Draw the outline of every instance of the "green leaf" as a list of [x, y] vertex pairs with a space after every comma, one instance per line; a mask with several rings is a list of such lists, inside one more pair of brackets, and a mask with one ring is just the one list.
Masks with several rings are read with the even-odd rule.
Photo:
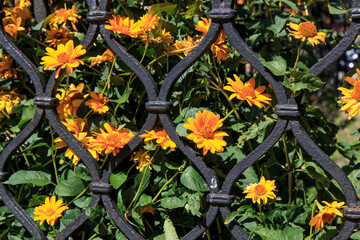
[[115, 235], [116, 240], [128, 240], [128, 238], [126, 238], [126, 236], [122, 234], [122, 232], [118, 229], [117, 228]]
[[241, 188], [245, 188], [246, 186], [251, 184], [253, 183], [257, 183], [259, 180], [258, 176], [253, 166], [251, 166], [245, 170], [242, 174], [245, 178], [241, 178], [237, 181], [240, 182], [240, 186]]
[[138, 173], [134, 180], [135, 185], [136, 189], [140, 188], [138, 192], [138, 196], [140, 196], [140, 195], [148, 185], [149, 184], [150, 176], [150, 171], [148, 167], [146, 167], [142, 172]]
[[179, 238], [177, 234], [176, 230], [172, 222], [169, 217], [166, 217], [164, 222], [164, 226], [165, 238], [167, 240], [179, 240]]
[[348, 9], [343, 9], [341, 6], [334, 3], [328, 3], [328, 7], [330, 14], [346, 14], [348, 11]]
[[194, 191], [206, 192], [209, 191], [209, 188], [207, 184], [203, 178], [201, 176], [193, 167], [190, 166], [185, 169], [185, 170], [181, 175], [180, 182], [186, 187]]
[[138, 206], [132, 209], [132, 216], [135, 221], [140, 227], [143, 231], [145, 230], [145, 226], [144, 226], [141, 214], [141, 208], [142, 207]]
[[242, 215], [242, 214], [236, 211], [235, 212], [231, 212], [226, 218], [224, 223], [227, 224], [228, 224], [232, 221], [237, 217]]
[[55, 188], [55, 193], [60, 196], [75, 196], [81, 193], [85, 188], [83, 183], [81, 179], [78, 177], [76, 175], [73, 171], [68, 171], [67, 173], [63, 174], [59, 183]]
[[75, 175], [82, 179], [83, 180], [87, 181], [91, 181], [92, 179], [90, 175], [90, 173], [88, 169], [82, 164], [79, 164], [79, 165], [75, 167], [74, 172], [75, 170]]
[[168, 209], [172, 209], [177, 208], [184, 207], [187, 201], [185, 200], [187, 199], [181, 199], [177, 197], [169, 197], [161, 199], [160, 204], [163, 208]]
[[298, 7], [297, 7], [296, 3], [295, 3], [290, 0], [275, 0], [277, 1], [273, 1], [275, 2], [273, 3], [281, 1], [282, 2], [289, 6], [290, 8], [297, 12], [299, 11]]
[[3, 183], [6, 184], [12, 185], [25, 184], [32, 184], [36, 186], [43, 186], [47, 185], [51, 183], [51, 175], [42, 171], [36, 171], [20, 170], [11, 175], [9, 179]]
[[65, 215], [64, 215], [60, 218], [61, 226], [62, 230], [64, 228], [73, 222], [81, 213], [79, 209], [75, 208], [73, 209], [71, 209], [67, 210]]
[[253, 231], [257, 234], [264, 240], [303, 240], [303, 233], [304, 229], [297, 227], [293, 227], [287, 226], [283, 229], [277, 229], [269, 228], [261, 226], [259, 226]]
[[287, 67], [287, 63], [285, 59], [280, 56], [275, 56], [272, 61], [268, 62], [263, 59], [261, 56], [260, 59], [265, 67], [269, 69], [275, 76], [281, 76], [285, 74]]
[[316, 91], [320, 89], [325, 83], [318, 77], [312, 74], [306, 73], [308, 72], [298, 71], [292, 71], [291, 73], [293, 77], [292, 79], [291, 86], [290, 88], [295, 95], [295, 96], [299, 94], [297, 93], [302, 90], [307, 90], [310, 92]]
[[193, 194], [189, 193], [185, 192], [187, 193], [184, 193], [184, 197], [187, 198], [187, 204], [185, 205], [185, 209], [190, 212], [193, 216], [197, 216], [200, 217], [201, 215], [200, 211], [201, 207], [200, 201], [200, 195], [197, 193]]
[[112, 173], [110, 176], [110, 182], [115, 189], [118, 189], [127, 179], [127, 174], [124, 172], [119, 172], [117, 173]]
[[269, 27], [267, 28], [270, 30], [274, 32], [275, 34], [280, 35], [280, 33], [283, 29], [285, 25], [287, 20], [290, 15], [289, 13], [283, 13], [285, 12], [278, 14], [274, 17], [275, 23]]

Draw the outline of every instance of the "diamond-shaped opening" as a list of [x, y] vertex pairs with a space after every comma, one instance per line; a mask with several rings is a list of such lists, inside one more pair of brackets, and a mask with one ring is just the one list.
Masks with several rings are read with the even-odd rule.
[[127, 223], [129, 224], [146, 239], [158, 236], [162, 236], [173, 227], [179, 237], [186, 235], [192, 229], [197, 225], [208, 210], [209, 205], [206, 201], [206, 196], [209, 190], [208, 186], [194, 166], [181, 152], [177, 147], [173, 152], [169, 147], [165, 150], [159, 146], [155, 147], [154, 140], [151, 143], [140, 146], [137, 151], [133, 153], [119, 164], [110, 177], [110, 181], [115, 189], [112, 197], [118, 208], [127, 219]]
[[[233, 188], [231, 194], [236, 196], [236, 200], [231, 207], [232, 213], [228, 218], [227, 222], [236, 221], [248, 235], [254, 234], [261, 237], [267, 232], [271, 232], [276, 235], [281, 233], [286, 235], [291, 227], [294, 232], [291, 234], [299, 234], [299, 240], [309, 236], [310, 231], [310, 227], [309, 223], [312, 218], [312, 209], [314, 206], [314, 213], [313, 217], [320, 213], [319, 205], [326, 207], [327, 205], [321, 201], [326, 201], [331, 205], [335, 200], [338, 204], [344, 202], [337, 210], [341, 210], [346, 204], [343, 191], [335, 180], [310, 156], [296, 143], [291, 131], [286, 131], [286, 138], [281, 138], [269, 151], [245, 171], [235, 183]], [[327, 238], [331, 238], [338, 234], [345, 219], [334, 214], [330, 216], [330, 224], [324, 222], [323, 233], [320, 228], [316, 229], [316, 224], [312, 229], [312, 235], [314, 239], [322, 237]], [[270, 183], [266, 181], [274, 181], [277, 190], [271, 190]], [[260, 182], [261, 177], [265, 177], [266, 185]], [[262, 196], [266, 196], [267, 202], [265, 205]], [[259, 190], [266, 189], [266, 193]], [[290, 156], [288, 161], [286, 155]], [[283, 139], [286, 143], [285, 147]], [[256, 201], [260, 201], [261, 205]], [[314, 203], [318, 200], [318, 204]], [[273, 197], [271, 193], [275, 194]]]

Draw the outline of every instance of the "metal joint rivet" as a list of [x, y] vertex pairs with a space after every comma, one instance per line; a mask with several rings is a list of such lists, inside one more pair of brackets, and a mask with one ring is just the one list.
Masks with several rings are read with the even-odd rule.
[[351, 208], [350, 207], [344, 208], [343, 213], [346, 218], [351, 219], [360, 219], [360, 206], [355, 206], [357, 207]]
[[164, 113], [168, 112], [170, 108], [172, 103], [171, 102], [163, 101], [148, 101], [145, 105], [145, 109], [150, 112], [155, 113]]
[[86, 16], [86, 20], [91, 23], [105, 23], [111, 15], [111, 13], [110, 12], [102, 11], [89, 11]]
[[352, 8], [354, 9], [350, 9], [349, 12], [349, 17], [354, 20], [357, 19], [355, 20], [360, 20], [360, 8]]
[[277, 104], [275, 107], [275, 114], [276, 114], [280, 117], [284, 119], [296, 119], [300, 117], [300, 113], [297, 105], [291, 104]]
[[234, 19], [236, 16], [237, 11], [233, 9], [224, 9], [218, 8], [220, 9], [213, 9], [208, 12], [208, 17], [213, 20], [222, 21]]
[[90, 191], [91, 191], [96, 194], [105, 194], [109, 193], [113, 191], [113, 188], [111, 184], [99, 182], [92, 182], [94, 183], [90, 183], [89, 187]]
[[6, 181], [8, 178], [10, 174], [9, 172], [0, 172], [0, 182]]
[[57, 98], [45, 97], [35, 97], [34, 100], [34, 104], [38, 106], [40, 108], [55, 108], [58, 104], [59, 100]]
[[235, 196], [231, 195], [216, 193], [211, 193], [207, 195], [207, 201], [212, 205], [217, 205], [226, 206], [232, 203], [234, 199], [234, 197]]

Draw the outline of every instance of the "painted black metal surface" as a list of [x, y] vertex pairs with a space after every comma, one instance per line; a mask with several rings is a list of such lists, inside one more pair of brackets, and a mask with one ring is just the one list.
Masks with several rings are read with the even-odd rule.
[[[140, 145], [143, 140], [137, 136], [151, 130], [159, 119], [170, 137], [184, 154], [193, 164], [203, 176], [209, 186], [210, 192], [207, 197], [210, 207], [202, 222], [183, 237], [183, 239], [196, 239], [211, 225], [218, 214], [225, 220], [231, 211], [229, 207], [235, 198], [230, 193], [235, 182], [245, 170], [253, 164], [276, 143], [289, 125], [296, 139], [306, 152], [326, 171], [336, 180], [344, 192], [347, 206], [344, 211], [344, 215], [347, 219], [339, 235], [333, 239], [348, 239], [360, 217], [360, 209], [357, 202], [356, 192], [347, 176], [311, 139], [300, 124], [300, 113], [295, 101], [287, 98], [285, 90], [281, 83], [277, 82], [265, 68], [256, 54], [245, 43], [236, 30], [232, 22], [237, 13], [231, 8], [232, 0], [212, 0], [212, 9], [207, 16], [213, 20], [207, 34], [198, 46], [172, 69], [159, 90], [149, 72], [115, 40], [111, 32], [104, 27], [107, 19], [111, 14], [109, 10], [111, 0], [100, 0], [98, 6], [96, 0], [87, 0], [89, 11], [87, 18], [89, 25], [88, 31], [81, 44], [86, 50], [90, 48], [97, 35], [101, 33], [112, 51], [138, 76], [146, 91], [148, 100], [145, 107], [148, 112], [148, 116], [145, 123], [139, 132], [119, 154], [111, 159], [102, 172], [98, 164], [87, 150], [65, 127], [61, 122], [55, 109], [57, 102], [55, 94], [59, 82], [55, 78], [55, 73], [48, 79], [46, 87], [44, 80], [34, 64], [20, 51], [6, 34], [2, 26], [0, 26], [0, 43], [5, 51], [27, 72], [33, 83], [37, 94], [33, 101], [37, 106], [35, 116], [27, 126], [18, 135], [14, 140], [9, 143], [0, 155], [0, 195], [3, 202], [30, 233], [35, 239], [46, 239], [45, 235], [34, 221], [21, 207], [2, 183], [9, 177], [9, 173], [4, 172], [4, 167], [11, 155], [36, 129], [45, 115], [56, 132], [77, 154], [89, 170], [92, 178], [89, 189], [94, 194], [88, 207], [94, 207], [100, 204], [104, 205], [107, 212], [119, 229], [130, 239], [143, 239], [141, 235], [132, 228], [109, 195], [113, 189], [109, 182], [110, 175], [115, 168]], [[175, 127], [168, 114], [172, 104], [167, 100], [173, 85], [179, 77], [197, 61], [210, 47], [217, 37], [221, 29], [225, 30], [227, 37], [236, 50], [267, 80], [274, 90], [278, 103], [275, 107], [275, 112], [279, 118], [271, 134], [253, 151], [232, 168], [221, 187], [214, 171], [206, 165], [201, 156], [182, 141], [175, 131]], [[340, 57], [353, 42], [360, 32], [360, 1], [353, 1], [350, 13], [352, 20], [349, 30], [337, 46], [320, 61], [310, 69], [309, 73], [318, 75]], [[83, 211], [74, 222], [61, 231], [58, 239], [65, 239], [69, 236], [87, 220], [87, 215]], [[47, 15], [45, 0], [33, 0], [35, 19], [40, 23]], [[234, 220], [227, 226], [235, 239], [247, 239], [248, 236]]]

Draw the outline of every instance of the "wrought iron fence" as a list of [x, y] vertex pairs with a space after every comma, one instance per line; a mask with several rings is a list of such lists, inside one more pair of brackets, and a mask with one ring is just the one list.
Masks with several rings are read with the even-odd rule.
[[[101, 171], [98, 164], [87, 150], [65, 127], [61, 122], [56, 111], [58, 100], [54, 97], [60, 77], [56, 81], [54, 72], [46, 85], [44, 80], [34, 64], [20, 50], [5, 33], [3, 26], [0, 26], [0, 43], [5, 51], [27, 72], [33, 82], [36, 93], [34, 102], [37, 106], [35, 114], [30, 123], [6, 147], [0, 155], [0, 195], [2, 200], [14, 215], [31, 234], [35, 239], [46, 239], [45, 235], [29, 215], [25, 212], [2, 182], [9, 178], [9, 173], [4, 171], [4, 167], [11, 155], [37, 128], [45, 115], [58, 135], [65, 141], [82, 160], [90, 172], [92, 180], [89, 190], [93, 193], [89, 208], [102, 204], [118, 228], [130, 239], [144, 239], [127, 222], [125, 218], [109, 195], [113, 189], [109, 181], [110, 175], [113, 171], [125, 158], [131, 154], [142, 141], [138, 136], [146, 130], [150, 131], [159, 119], [170, 137], [197, 168], [206, 181], [210, 189], [207, 200], [210, 204], [207, 214], [199, 224], [182, 238], [185, 239], [196, 239], [211, 225], [218, 214], [225, 220], [230, 213], [230, 205], [235, 197], [229, 194], [234, 183], [246, 169], [252, 165], [276, 143], [289, 125], [297, 141], [310, 156], [338, 182], [345, 195], [347, 206], [344, 210], [345, 222], [340, 232], [334, 239], [348, 239], [360, 217], [360, 210], [355, 190], [346, 174], [317, 146], [307, 134], [300, 123], [301, 114], [294, 98], [287, 98], [284, 87], [265, 69], [258, 57], [246, 44], [235, 29], [233, 20], [237, 12], [232, 9], [232, 0], [212, 0], [212, 10], [207, 14], [212, 21], [209, 31], [198, 46], [172, 69], [158, 90], [149, 72], [113, 38], [112, 33], [104, 27], [106, 21], [109, 17], [110, 0], [86, 0], [89, 8], [86, 19], [89, 23], [88, 31], [81, 44], [86, 50], [90, 47], [97, 36], [100, 32], [113, 52], [138, 76], [145, 88], [148, 98], [146, 105], [148, 116], [145, 123], [139, 133], [118, 155], [110, 160], [105, 170]], [[254, 150], [231, 169], [221, 187], [214, 171], [205, 165], [202, 159], [195, 151], [184, 144], [176, 132], [168, 113], [172, 103], [168, 101], [170, 90], [177, 79], [208, 50], [217, 37], [221, 29], [224, 29], [229, 41], [245, 60], [249, 62], [269, 83], [274, 90], [278, 103], [275, 108], [275, 112], [279, 117], [276, 125], [269, 136]], [[318, 75], [344, 54], [347, 49], [353, 42], [360, 32], [360, 1], [354, 0], [349, 15], [352, 20], [350, 28], [335, 48], [309, 70], [311, 74]], [[88, 219], [84, 211], [71, 223], [58, 234], [58, 239], [65, 239], [84, 223]], [[33, 0], [35, 18], [39, 23], [47, 16], [46, 5], [43, 0]], [[225, 226], [230, 230], [235, 239], [245, 239], [249, 237], [235, 221]], [[0, 1], [2, 7], [4, 1]], [[1, 11], [3, 17], [5, 12]]]

